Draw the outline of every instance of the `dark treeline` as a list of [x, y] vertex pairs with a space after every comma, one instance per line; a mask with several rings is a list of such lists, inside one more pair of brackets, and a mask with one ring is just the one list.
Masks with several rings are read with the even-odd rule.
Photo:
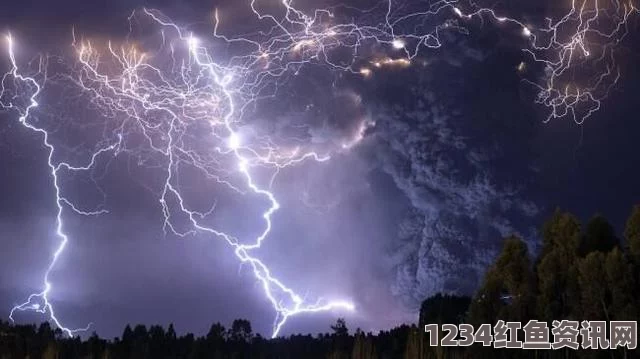
[[[541, 232], [542, 243], [538, 258], [531, 257], [526, 243], [516, 236], [506, 238], [501, 252], [487, 271], [473, 298], [439, 294], [422, 302], [418, 325], [404, 325], [375, 335], [357, 330], [351, 335], [344, 320], [338, 320], [329, 334], [297, 335], [274, 339], [267, 339], [253, 332], [249, 320], [235, 320], [229, 329], [216, 322], [205, 336], [197, 337], [192, 334], [178, 336], [172, 326], [127, 326], [120, 337], [105, 341], [94, 334], [86, 339], [64, 337], [63, 332], [45, 323], [39, 325], [13, 325], [0, 321], [0, 358], [205, 358], [324, 358], [335, 359], [434, 358], [640, 358], [640, 350], [575, 350], [569, 349], [549, 350], [496, 349], [476, 344], [470, 347], [432, 347], [428, 345], [429, 337], [423, 330], [424, 324], [469, 323], [478, 326], [485, 323], [494, 324], [499, 320], [525, 323], [532, 319], [548, 322], [550, 330], [552, 320], [638, 320], [640, 316], [640, 205], [630, 215], [622, 236], [617, 236], [612, 226], [601, 216], [594, 217], [583, 227], [574, 215], [557, 211], [544, 225]], [[521, 331], [518, 338], [523, 340]]]

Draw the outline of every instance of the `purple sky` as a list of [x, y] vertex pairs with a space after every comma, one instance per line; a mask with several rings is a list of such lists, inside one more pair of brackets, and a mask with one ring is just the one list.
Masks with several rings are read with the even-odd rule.
[[[329, 162], [308, 161], [280, 172], [272, 188], [282, 207], [273, 217], [274, 227], [263, 248], [255, 252], [281, 280], [311, 301], [319, 297], [351, 299], [358, 309], [352, 313], [336, 311], [295, 317], [286, 324], [283, 334], [327, 331], [336, 318], [345, 317], [349, 327], [375, 331], [417, 319], [416, 308], [420, 301], [440, 290], [470, 294], [505, 233], [517, 232], [534, 244], [536, 227], [557, 205], [586, 219], [598, 211], [611, 219], [619, 230], [631, 206], [639, 200], [636, 134], [640, 129], [636, 116], [639, 71], [631, 66], [638, 59], [637, 36], [627, 39], [628, 50], [621, 65], [624, 76], [600, 111], [581, 127], [566, 120], [544, 124], [515, 70], [524, 56], [509, 38], [489, 28], [467, 37], [452, 36], [443, 48], [424, 54], [433, 65], [383, 73], [371, 80], [309, 68], [282, 86], [277, 98], [260, 102], [240, 129], [249, 133], [288, 131], [304, 124], [304, 144], [336, 149], [366, 121], [374, 123], [358, 145], [348, 150], [336, 150]], [[137, 164], [135, 156], [122, 156], [101, 163], [99, 184], [105, 193], [104, 207], [111, 213], [89, 218], [64, 212], [70, 244], [50, 276], [54, 287], [50, 296], [59, 316], [68, 327], [81, 327], [92, 321], [97, 332], [108, 337], [119, 335], [126, 323], [175, 324], [177, 331], [204, 334], [216, 320], [228, 326], [234, 318], [248, 318], [256, 331], [269, 336], [275, 313], [247, 266], [240, 266], [229, 247], [216, 238], [200, 235], [183, 238], [162, 235], [162, 213], [155, 195], [147, 188], [157, 186], [157, 171]], [[0, 311], [9, 309], [42, 288], [42, 275], [58, 242], [54, 234], [55, 205], [42, 138], [18, 124], [15, 112], [0, 112]], [[208, 2], [189, 3], [108, 1], [90, 4], [75, 0], [57, 4], [33, 0], [0, 4], [0, 28], [10, 30], [21, 40], [17, 49], [23, 62], [41, 52], [68, 54], [71, 50], [71, 26], [88, 37], [122, 39], [127, 30], [127, 16], [135, 7], [152, 6], [197, 31], [210, 31], [210, 17], [213, 6], [237, 20], [240, 32], [253, 26], [246, 8], [229, 1], [213, 5]], [[104, 119], [83, 101], [69, 101], [63, 80], [42, 95], [38, 121], [57, 130], [53, 136], [61, 157], [83, 159], [82, 146], [92, 142]], [[185, 171], [183, 182], [195, 202], [217, 200], [215, 224], [249, 239], [263, 228], [264, 200], [213, 187]], [[88, 177], [78, 176], [64, 179], [65, 194], [89, 207], [102, 197]], [[18, 322], [42, 321], [45, 317], [29, 313], [17, 315]], [[258, 173], [255, 177], [268, 184], [268, 175]], [[0, 69], [8, 69], [8, 60], [1, 58]]]

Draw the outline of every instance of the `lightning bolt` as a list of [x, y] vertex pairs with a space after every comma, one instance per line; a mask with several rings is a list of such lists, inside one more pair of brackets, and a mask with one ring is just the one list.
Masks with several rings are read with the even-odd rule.
[[106, 148], [95, 153], [89, 165], [85, 167], [75, 167], [63, 162], [57, 165], [53, 163], [54, 146], [49, 141], [49, 135], [47, 131], [30, 124], [28, 120], [31, 113], [38, 105], [36, 99], [42, 89], [38, 82], [32, 77], [24, 76], [19, 73], [14, 52], [14, 42], [12, 36], [7, 36], [9, 56], [12, 67], [9, 73], [5, 74], [2, 79], [2, 86], [0, 90], [0, 95], [4, 95], [6, 91], [5, 84], [9, 77], [31, 88], [31, 94], [25, 108], [21, 110], [11, 102], [7, 104], [2, 103], [3, 107], [18, 109], [21, 113], [18, 121], [25, 127], [42, 135], [44, 144], [48, 151], [48, 164], [53, 181], [57, 208], [56, 219], [56, 236], [60, 238], [60, 243], [54, 253], [44, 275], [44, 290], [39, 293], [31, 294], [25, 302], [12, 308], [9, 317], [13, 322], [13, 316], [16, 311], [31, 310], [42, 313], [48, 313], [51, 320], [61, 329], [70, 336], [79, 331], [85, 331], [89, 329], [90, 323], [86, 328], [70, 329], [62, 325], [56, 316], [53, 307], [48, 298], [52, 285], [49, 280], [49, 276], [60, 256], [63, 252], [68, 242], [68, 235], [64, 232], [63, 211], [65, 205], [78, 213], [85, 215], [99, 214], [104, 211], [89, 212], [83, 211], [77, 208], [70, 202], [62, 196], [58, 178], [59, 171], [63, 168], [73, 171], [87, 170], [93, 163], [98, 155], [114, 148]]
[[[9, 59], [13, 68], [3, 76], [0, 91], [0, 106], [19, 112], [19, 124], [41, 135], [46, 148], [57, 208], [56, 235], [60, 240], [44, 275], [44, 289], [10, 310], [11, 321], [17, 311], [34, 311], [45, 314], [69, 336], [89, 328], [69, 329], [57, 318], [49, 298], [52, 287], [49, 277], [70, 239], [64, 227], [64, 213], [68, 211], [84, 216], [105, 214], [107, 210], [100, 208], [88, 210], [65, 197], [59, 177], [93, 170], [102, 157], [137, 156], [140, 164], [155, 162], [163, 171], [163, 183], [157, 194], [165, 234], [183, 237], [206, 234], [222, 240], [229, 245], [240, 262], [248, 265], [276, 313], [271, 336], [276, 337], [289, 318], [300, 314], [334, 310], [355, 310], [354, 304], [347, 300], [319, 300], [310, 303], [274, 275], [267, 265], [252, 253], [261, 247], [271, 232], [273, 215], [281, 207], [270, 187], [280, 170], [307, 160], [322, 162], [330, 159], [331, 151], [347, 151], [364, 139], [368, 123], [361, 124], [354, 138], [346, 141], [337, 149], [318, 151], [311, 147], [277, 145], [278, 138], [245, 138], [239, 129], [246, 119], [248, 109], [261, 99], [277, 97], [279, 87], [308, 64], [319, 64], [331, 70], [369, 77], [389, 66], [411, 66], [423, 49], [436, 49], [441, 46], [440, 33], [447, 31], [465, 33], [480, 20], [522, 35], [530, 62], [545, 67], [543, 79], [524, 79], [538, 91], [536, 102], [548, 110], [546, 121], [569, 116], [579, 125], [600, 108], [603, 100], [620, 77], [615, 58], [615, 45], [626, 36], [628, 19], [639, 11], [633, 4], [620, 1], [572, 0], [566, 13], [556, 20], [548, 17], [540, 27], [500, 14], [496, 10], [450, 0], [437, 1], [420, 10], [390, 0], [368, 9], [357, 9], [344, 5], [314, 11], [308, 14], [294, 7], [290, 0], [281, 0], [279, 13], [264, 12], [257, 0], [248, 3], [255, 17], [269, 24], [267, 30], [238, 38], [222, 34], [220, 12], [214, 14], [213, 40], [228, 44], [230, 55], [214, 57], [206, 43], [154, 10], [144, 9], [131, 13], [130, 22], [137, 16], [145, 16], [159, 27], [160, 47], [148, 52], [129, 41], [118, 46], [109, 41], [102, 49], [89, 41], [73, 39], [77, 65], [63, 78], [75, 85], [111, 122], [104, 136], [81, 164], [54, 160], [55, 147], [50, 140], [50, 131], [31, 122], [48, 78], [46, 58], [42, 57], [33, 76], [18, 68], [12, 35], [7, 36]], [[210, 224], [216, 203], [202, 210], [189, 201], [180, 185], [180, 168], [189, 166], [214, 183], [242, 195], [254, 196], [269, 203], [262, 214], [264, 228], [252, 241], [240, 241], [237, 237]], [[203, 150], [197, 146], [192, 129], [204, 123], [210, 128], [209, 147]], [[256, 168], [271, 170], [271, 180], [264, 186], [254, 173]], [[145, 150], [134, 146], [129, 138], [141, 134], [145, 142]], [[348, 56], [335, 56], [338, 50], [347, 50]], [[344, 20], [355, 12], [357, 20]], [[427, 26], [431, 19], [438, 25]]]

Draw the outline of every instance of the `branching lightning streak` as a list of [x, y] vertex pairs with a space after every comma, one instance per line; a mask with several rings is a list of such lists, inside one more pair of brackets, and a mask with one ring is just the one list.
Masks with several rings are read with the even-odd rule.
[[[70, 239], [64, 229], [63, 215], [66, 208], [83, 216], [105, 214], [105, 209], [84, 210], [65, 197], [59, 181], [60, 176], [91, 170], [102, 155], [136, 152], [126, 144], [130, 133], [143, 134], [150, 153], [163, 159], [164, 183], [158, 195], [165, 233], [182, 237], [204, 233], [223, 239], [241, 262], [248, 264], [276, 313], [272, 335], [277, 336], [288, 319], [298, 314], [339, 309], [354, 310], [354, 305], [347, 300], [319, 301], [311, 304], [273, 275], [268, 266], [250, 252], [260, 247], [271, 232], [273, 214], [281, 207], [270, 187], [260, 185], [252, 170], [257, 167], [273, 169], [272, 181], [281, 169], [306, 160], [327, 161], [330, 155], [277, 146], [274, 139], [245, 140], [236, 128], [244, 119], [246, 109], [261, 98], [276, 96], [279, 84], [311, 62], [331, 69], [370, 77], [378, 67], [409, 66], [424, 48], [441, 47], [440, 33], [446, 31], [467, 32], [461, 22], [477, 19], [509, 24], [508, 30], [518, 29], [528, 44], [523, 50], [533, 62], [544, 66], [546, 72], [542, 81], [526, 80], [538, 90], [537, 102], [549, 110], [547, 120], [568, 116], [580, 124], [597, 110], [620, 76], [615, 64], [614, 47], [627, 33], [627, 20], [639, 10], [633, 4], [619, 1], [571, 0], [569, 11], [557, 20], [548, 18], [543, 26], [537, 27], [471, 3], [466, 6], [455, 0], [435, 1], [425, 10], [414, 11], [388, 0], [383, 8], [360, 10], [344, 6], [315, 10], [309, 15], [293, 6], [291, 0], [282, 0], [279, 15], [262, 11], [257, 0], [251, 0], [250, 8], [257, 18], [272, 24], [269, 29], [250, 36], [232, 37], [221, 34], [219, 12], [214, 13], [213, 39], [230, 45], [239, 45], [244, 50], [223, 60], [213, 57], [201, 41], [156, 11], [144, 9], [131, 15], [148, 17], [161, 28], [162, 47], [151, 55], [128, 43], [118, 47], [109, 42], [103, 54], [90, 41], [72, 42], [77, 54], [75, 74], [67, 77], [90, 98], [91, 102], [111, 118], [118, 117], [118, 124], [93, 151], [83, 166], [54, 161], [55, 148], [49, 140], [50, 132], [29, 122], [38, 104], [47, 76], [46, 61], [41, 61], [36, 75], [30, 76], [18, 69], [12, 36], [7, 37], [11, 70], [3, 76], [0, 91], [0, 106], [18, 111], [21, 125], [43, 135], [57, 205], [56, 236], [61, 240], [44, 275], [44, 289], [11, 310], [10, 319], [16, 312], [30, 310], [45, 314], [70, 337], [82, 329], [65, 328], [56, 316], [48, 296], [52, 288], [49, 276]], [[250, 242], [246, 243], [206, 222], [216, 205], [206, 210], [195, 209], [185, 197], [177, 178], [181, 166], [191, 166], [208, 179], [239, 193], [258, 197], [270, 203], [263, 213], [264, 229]], [[203, 151], [191, 142], [191, 125], [205, 122], [211, 130], [213, 146]], [[358, 12], [359, 20], [340, 22], [335, 14], [338, 9]], [[335, 150], [347, 150], [362, 140], [365, 128], [363, 124], [356, 137]], [[397, 58], [380, 58], [372, 49], [386, 47]], [[347, 58], [336, 58], [333, 54], [338, 49], [349, 49]], [[186, 217], [189, 229], [180, 228], [178, 214]], [[446, 18], [427, 29], [427, 20]], [[584, 70], [599, 67], [595, 76]], [[244, 181], [234, 183], [235, 174], [240, 174]], [[583, 70], [585, 79], [574, 75]]]
[[[49, 136], [48, 132], [29, 123], [28, 119], [32, 110], [38, 106], [36, 98], [40, 93], [42, 88], [34, 78], [23, 76], [19, 73], [13, 48], [13, 39], [10, 34], [6, 39], [8, 43], [9, 55], [12, 67], [9, 73], [3, 76], [0, 95], [5, 94], [5, 81], [10, 75], [17, 81], [21, 82], [33, 89], [27, 105], [21, 112], [19, 119], [20, 123], [31, 130], [40, 133], [43, 137], [43, 142], [48, 150], [48, 163], [53, 181], [57, 206], [56, 223], [56, 234], [61, 240], [44, 274], [44, 291], [30, 295], [26, 302], [12, 308], [9, 317], [13, 322], [13, 315], [17, 311], [33, 310], [42, 313], [48, 313], [55, 325], [71, 336], [78, 331], [86, 331], [89, 327], [72, 330], [61, 325], [48, 298], [52, 286], [49, 280], [49, 276], [57, 261], [68, 243], [68, 236], [64, 230], [64, 225], [62, 215], [65, 204], [71, 209], [82, 215], [93, 215], [103, 213], [103, 210], [90, 212], [80, 210], [62, 196], [58, 178], [59, 170], [64, 169], [72, 171], [78, 171], [85, 170], [92, 166], [97, 156], [107, 151], [113, 150], [115, 146], [102, 149], [95, 153], [88, 165], [80, 167], [75, 167], [63, 162], [57, 165], [53, 163], [54, 146], [49, 141]], [[10, 101], [6, 106], [3, 102], [3, 107], [16, 108]]]
[[[543, 25], [537, 27], [518, 19], [499, 14], [497, 10], [477, 6], [473, 1], [466, 5], [467, 11], [463, 10], [463, 0], [443, 0], [430, 3], [426, 10], [413, 11], [405, 2], [387, 1], [384, 18], [372, 20], [370, 24], [344, 23], [334, 23], [335, 15], [330, 9], [317, 10], [310, 16], [294, 8], [290, 0], [281, 0], [286, 10], [282, 20], [277, 20], [275, 15], [264, 14], [258, 9], [257, 2], [252, 0], [252, 9], [258, 18], [271, 20], [276, 24], [271, 32], [282, 32], [264, 42], [237, 39], [232, 41], [245, 41], [255, 45], [258, 51], [251, 55], [256, 61], [265, 58], [275, 59], [269, 65], [270, 72], [278, 76], [289, 67], [298, 64], [291, 61], [279, 62], [288, 55], [302, 52], [307, 59], [322, 61], [335, 69], [346, 70], [366, 77], [371, 76], [375, 67], [398, 64], [405, 65], [416, 58], [424, 47], [434, 49], [441, 47], [440, 34], [445, 31], [469, 32], [461, 22], [477, 19], [483, 22], [490, 19], [498, 26], [507, 25], [509, 30], [517, 29], [528, 45], [521, 50], [528, 55], [532, 63], [540, 64], [545, 67], [545, 76], [540, 80], [524, 80], [538, 89], [537, 103], [548, 109], [547, 121], [568, 116], [579, 125], [600, 108], [602, 99], [606, 98], [610, 90], [617, 82], [620, 76], [616, 63], [614, 53], [616, 46], [628, 33], [627, 25], [630, 17], [639, 13], [638, 7], [631, 2], [616, 0], [570, 0], [568, 10], [556, 20], [547, 16]], [[403, 52], [404, 58], [369, 61], [374, 67], [361, 65], [357, 60], [361, 55], [359, 50], [371, 45], [388, 45], [392, 50]], [[353, 50], [349, 61], [337, 63], [330, 60], [328, 53], [332, 50], [345, 47]], [[427, 19], [443, 18], [441, 22], [426, 29], [424, 23]], [[368, 15], [372, 10], [362, 11]], [[259, 73], [263, 78], [267, 73]]]

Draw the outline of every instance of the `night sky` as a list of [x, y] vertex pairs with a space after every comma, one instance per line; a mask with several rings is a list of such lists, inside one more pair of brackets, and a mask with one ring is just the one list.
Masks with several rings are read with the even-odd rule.
[[[417, 319], [416, 310], [423, 299], [439, 291], [471, 294], [507, 234], [519, 233], [535, 248], [540, 224], [558, 206], [585, 221], [597, 213], [605, 215], [620, 233], [631, 207], [640, 202], [639, 134], [640, 50], [640, 25], [635, 17], [629, 20], [629, 33], [615, 51], [621, 76], [600, 109], [580, 126], [567, 117], [545, 122], [546, 113], [522, 78], [541, 78], [545, 72], [533, 65], [523, 74], [517, 66], [530, 58], [520, 50], [527, 44], [511, 30], [488, 22], [468, 24], [469, 34], [444, 34], [439, 49], [422, 49], [410, 66], [384, 68], [367, 77], [316, 65], [304, 66], [279, 87], [277, 94], [249, 106], [238, 131], [248, 136], [271, 136], [283, 146], [295, 135], [304, 147], [325, 149], [332, 157], [326, 162], [307, 161], [281, 170], [271, 186], [282, 208], [273, 216], [273, 229], [257, 255], [271, 267], [273, 273], [313, 303], [319, 297], [350, 299], [356, 306], [355, 312], [334, 311], [296, 316], [288, 321], [282, 333], [326, 331], [337, 317], [345, 317], [349, 326], [375, 331]], [[86, 217], [64, 212], [69, 244], [51, 274], [52, 290], [50, 297], [58, 316], [68, 327], [82, 327], [91, 322], [100, 336], [119, 336], [125, 323], [174, 324], [179, 332], [205, 333], [215, 320], [227, 325], [235, 318], [251, 319], [254, 330], [269, 336], [275, 314], [247, 265], [240, 266], [231, 249], [218, 239], [200, 234], [183, 238], [163, 234], [163, 219], [156, 192], [160, 174], [149, 156], [140, 153], [101, 158], [92, 177], [67, 175], [62, 182], [65, 196], [84, 206], [109, 210], [105, 215]], [[0, 111], [0, 314], [6, 320], [12, 307], [42, 288], [42, 276], [59, 241], [55, 234], [55, 199], [42, 136], [20, 125], [15, 111]], [[20, 64], [33, 68], [29, 60], [43, 54], [55, 55], [49, 63], [53, 73], [63, 67], [56, 61], [72, 54], [72, 29], [86, 39], [123, 41], [129, 30], [128, 15], [144, 6], [158, 10], [203, 39], [212, 34], [213, 8], [220, 10], [225, 34], [251, 33], [263, 28], [243, 1], [71, 1], [55, 2], [33, 1], [4, 1], [0, 7], [0, 30], [14, 35]], [[84, 161], [100, 135], [105, 116], [70, 88], [70, 80], [60, 77], [43, 92], [33, 120], [50, 130], [57, 150], [54, 160]], [[216, 203], [215, 225], [246, 239], [256, 235], [263, 227], [264, 199], [242, 196], [195, 179], [185, 170], [182, 175], [185, 191], [195, 203], [211, 200]], [[528, 1], [505, 1], [495, 6], [530, 21], [556, 13], [553, 7], [522, 5]], [[17, 313], [17, 322], [40, 322], [47, 316], [31, 313]], [[2, 74], [11, 67], [3, 44], [0, 66]], [[213, 50], [224, 53], [225, 46], [211, 39]], [[392, 53], [381, 45], [371, 53]], [[268, 184], [269, 172], [256, 172]], [[363, 125], [362, 138], [352, 143]]]

